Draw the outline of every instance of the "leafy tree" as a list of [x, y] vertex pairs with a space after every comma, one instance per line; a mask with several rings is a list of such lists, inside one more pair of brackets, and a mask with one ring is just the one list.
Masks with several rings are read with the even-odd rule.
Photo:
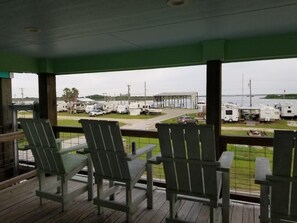
[[64, 88], [62, 98], [63, 96], [63, 100], [66, 102], [76, 102], [79, 94], [79, 91], [75, 88], [70, 89], [68, 88]]

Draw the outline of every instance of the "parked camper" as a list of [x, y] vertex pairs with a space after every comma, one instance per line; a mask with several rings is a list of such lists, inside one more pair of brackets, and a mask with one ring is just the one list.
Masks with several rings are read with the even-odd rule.
[[198, 118], [202, 118], [205, 119], [206, 117], [206, 102], [204, 101], [198, 101], [197, 105], [198, 111]]
[[225, 104], [222, 106], [221, 113], [221, 119], [226, 122], [238, 122], [239, 120], [239, 107], [237, 105], [233, 104]]
[[279, 104], [275, 105], [275, 108], [279, 109], [280, 113], [280, 116], [283, 118], [293, 118], [297, 116], [297, 106], [289, 103], [284, 103], [286, 104]]
[[143, 114], [147, 114], [150, 108], [150, 105], [147, 105], [143, 104], [142, 107], [141, 113]]
[[127, 104], [121, 104], [123, 105], [118, 105], [117, 108], [117, 113], [124, 114], [128, 114], [129, 111], [128, 106]]
[[240, 119], [250, 121], [254, 121], [258, 122], [260, 119], [260, 107], [240, 107], [239, 110], [240, 115]]
[[65, 102], [58, 102], [57, 105], [57, 112], [67, 112], [67, 103]]
[[140, 103], [136, 102], [129, 104], [129, 114], [132, 115], [140, 115], [142, 111], [142, 107]]
[[95, 104], [89, 104], [91, 105], [87, 105], [85, 108], [85, 111], [88, 115], [92, 110], [93, 112], [96, 108]]
[[259, 121], [262, 122], [266, 122], [275, 121], [280, 119], [280, 111], [277, 109], [273, 107], [269, 106], [262, 106], [260, 109]]
[[117, 112], [118, 102], [113, 101], [109, 101], [107, 102], [103, 102], [105, 103], [101, 104], [101, 109], [107, 113]]

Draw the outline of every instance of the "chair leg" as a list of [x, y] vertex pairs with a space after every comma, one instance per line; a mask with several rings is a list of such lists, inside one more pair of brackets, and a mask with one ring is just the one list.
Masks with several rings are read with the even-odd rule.
[[176, 218], [178, 213], [177, 214], [178, 207], [178, 203], [176, 202], [178, 202], [176, 194], [170, 194], [169, 197], [169, 205], [170, 219], [172, 219]]
[[225, 223], [229, 223], [229, 217], [230, 199], [230, 177], [229, 173], [223, 172], [222, 175], [222, 222]]
[[265, 185], [260, 185], [260, 222], [263, 223], [268, 223], [269, 221], [269, 190], [269, 186]]
[[61, 186], [62, 192], [61, 197], [62, 195], [62, 212], [64, 212], [64, 207], [65, 203], [64, 205], [64, 199], [66, 195], [67, 197], [68, 191], [68, 181], [64, 181], [66, 180], [62, 177], [61, 182]]
[[210, 207], [210, 223], [213, 223], [214, 221], [214, 209], [211, 205]]
[[[60, 184], [58, 184], [57, 189], [57, 193], [61, 193], [61, 188]], [[59, 183], [61, 181], [61, 177], [57, 175], [57, 182]]]
[[91, 157], [89, 153], [88, 156], [88, 168], [87, 166], [88, 170], [88, 184], [87, 182], [88, 186], [88, 199], [90, 202], [93, 198], [93, 167]]
[[[112, 188], [114, 185], [114, 181], [110, 180], [109, 181], [109, 188]], [[111, 200], [115, 200], [115, 194], [113, 193], [114, 194], [110, 195], [109, 199]]]
[[[95, 199], [100, 200], [102, 195], [103, 195], [103, 180], [98, 178], [99, 177], [95, 177], [95, 179], [97, 186], [97, 198]], [[103, 213], [103, 207], [98, 204], [97, 205], [98, 211], [98, 215], [99, 215]]]
[[130, 209], [131, 208], [132, 200], [132, 188], [128, 183], [126, 186], [126, 206], [129, 207], [129, 209], [127, 213], [126, 214], [126, 221], [128, 222], [132, 222], [132, 214]]
[[147, 163], [147, 207], [148, 209], [152, 209], [153, 207], [153, 178], [152, 169], [152, 165]]
[[[102, 195], [103, 195], [103, 180], [98, 178], [99, 177], [95, 177], [95, 178], [97, 185], [97, 199], [100, 200]], [[103, 213], [103, 207], [98, 204], [97, 203], [98, 211], [98, 215], [99, 215]]]
[[[40, 172], [38, 171], [39, 186], [39, 190], [42, 191], [44, 190], [45, 184], [45, 174], [44, 172]], [[42, 205], [42, 197], [40, 197], [40, 205]]]
[[[146, 166], [147, 178], [147, 207], [148, 209], [152, 209], [153, 207], [153, 177], [152, 164], [151, 164], [147, 162]], [[149, 160], [152, 156], [152, 151], [151, 151], [147, 153], [147, 160]]]

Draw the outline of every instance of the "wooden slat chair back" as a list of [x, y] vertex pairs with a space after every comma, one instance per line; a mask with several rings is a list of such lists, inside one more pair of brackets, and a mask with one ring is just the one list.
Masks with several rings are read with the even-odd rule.
[[[84, 130], [86, 139], [88, 143], [88, 147], [92, 158], [94, 167], [97, 175], [105, 179], [109, 179], [121, 181], [130, 181], [131, 179], [125, 152], [121, 133], [118, 122], [106, 121], [102, 121], [99, 125], [97, 121], [93, 122], [88, 121], [88, 125], [83, 125]], [[83, 119], [81, 123], [85, 123]]]
[[[126, 219], [128, 222], [132, 222], [132, 215], [137, 209], [140, 203], [147, 198], [147, 207], [152, 209], [152, 168], [150, 164], [147, 164], [147, 160], [143, 160], [138, 159], [140, 155], [147, 154], [147, 159], [151, 157], [153, 148], [155, 148], [155, 145], [148, 145], [142, 148], [138, 149], [135, 155], [127, 155], [124, 149], [123, 140], [118, 122], [114, 121], [92, 120], [85, 120], [80, 120], [86, 139], [93, 163], [95, 171], [95, 180], [97, 184], [97, 196], [94, 200], [94, 202], [98, 207], [98, 212], [100, 215], [103, 211], [102, 207], [114, 209], [121, 211], [126, 212]], [[136, 194], [138, 196], [132, 197], [132, 189], [135, 189], [136, 184], [145, 171], [147, 176], [147, 187], [143, 188], [144, 190]], [[115, 199], [115, 193], [119, 188], [118, 183], [126, 188], [126, 202], [123, 204]], [[109, 182], [109, 188], [104, 188], [103, 179], [108, 180]]]
[[220, 164], [216, 161], [214, 140], [213, 127], [211, 126], [205, 126], [175, 125], [171, 125], [169, 129], [166, 125], [157, 125], [159, 136], [162, 159], [165, 173], [165, 177], [167, 188], [165, 189], [178, 192], [179, 193], [201, 196], [216, 199], [218, 195], [217, 186], [217, 176], [216, 169]]
[[[166, 190], [167, 198], [170, 202], [170, 218], [166, 219], [169, 221], [173, 221], [177, 212], [175, 205], [178, 195], [185, 195], [202, 199], [203, 200], [208, 199], [211, 209], [210, 217], [211, 223], [213, 220], [213, 208], [217, 208], [222, 184], [222, 175], [217, 173], [220, 167], [220, 162], [216, 161], [214, 130], [214, 126], [210, 125], [180, 124], [156, 124], [158, 131], [159, 140], [162, 158], [158, 159], [163, 163], [166, 183]], [[226, 218], [223, 222], [228, 222], [228, 214], [225, 214]], [[229, 199], [225, 209], [225, 210], [229, 208]]]
[[289, 220], [297, 220], [297, 132], [291, 131], [275, 131], [274, 136], [273, 159], [273, 164], [272, 175], [267, 175], [266, 179], [270, 181], [271, 189], [271, 220], [276, 219], [276, 221], [283, 218]]
[[22, 121], [22, 127], [29, 144], [37, 165], [37, 168], [46, 172], [47, 173], [65, 173], [65, 169], [62, 161], [61, 156], [58, 152], [60, 149], [57, 143], [51, 126], [48, 120], [42, 120], [37, 121], [31, 120]]
[[[36, 195], [40, 197], [40, 206], [42, 203], [42, 198], [48, 199], [62, 203], [62, 211], [64, 211], [64, 205], [68, 202], [84, 192], [88, 191], [88, 199], [92, 201], [92, 165], [91, 160], [87, 155], [79, 154], [72, 154], [75, 152], [86, 147], [86, 145], [82, 146], [75, 146], [64, 149], [60, 148], [60, 139], [59, 144], [54, 134], [49, 120], [45, 119], [20, 119], [20, 122], [28, 143], [28, 147], [30, 148], [35, 159], [39, 181], [39, 190], [36, 191]], [[88, 167], [88, 178], [86, 182], [82, 186], [68, 193], [68, 181], [81, 170], [86, 167]], [[52, 187], [52, 183], [45, 183], [45, 174], [56, 175], [58, 179]], [[53, 194], [52, 190], [53, 188], [58, 189]]]

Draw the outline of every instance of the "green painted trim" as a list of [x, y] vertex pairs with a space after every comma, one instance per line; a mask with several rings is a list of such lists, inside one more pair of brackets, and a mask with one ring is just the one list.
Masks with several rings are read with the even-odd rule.
[[47, 58], [43, 59], [38, 59], [38, 69], [39, 73], [54, 73], [53, 61], [50, 59], [46, 59]]
[[297, 57], [297, 33], [283, 35], [227, 40], [210, 40], [195, 44], [171, 47], [155, 49], [151, 49], [136, 51], [78, 57], [73, 57], [50, 59], [40, 59], [4, 53], [0, 53], [0, 72], [21, 72], [44, 73], [67, 74], [94, 72], [114, 71], [170, 67], [205, 64], [209, 60], [220, 60], [224, 62], [249, 61], [254, 60], [277, 59]]
[[37, 59], [23, 56], [19, 55], [16, 55], [8, 53], [0, 52], [0, 71], [9, 72], [30, 72], [35, 73], [39, 72]]
[[232, 61], [230, 62], [239, 61], [259, 60], [270, 59], [277, 59], [297, 57], [297, 33], [293, 34], [274, 36], [253, 38], [234, 40], [230, 40], [226, 42], [225, 51], [225, 62]]
[[119, 53], [113, 54], [71, 58], [57, 59], [53, 61], [54, 70], [56, 74], [78, 73], [87, 72], [98, 72], [155, 68], [170, 67], [205, 64], [209, 60], [220, 60], [223, 62], [232, 62], [258, 60], [273, 59], [279, 59], [297, 57], [297, 33], [284, 35], [252, 38], [228, 40], [210, 40], [195, 44], [176, 47], [137, 51], [138, 52]]
[[210, 40], [212, 41], [208, 41], [202, 42], [203, 52], [203, 59], [205, 62], [209, 60], [221, 60], [223, 61], [225, 57], [225, 40]]
[[10, 72], [0, 72], [0, 78], [10, 78], [11, 77]]
[[122, 53], [103, 55], [59, 59], [53, 60], [55, 72], [61, 74], [74, 73], [106, 71], [132, 70], [137, 69], [159, 68], [164, 67], [171, 67], [196, 64], [202, 61], [202, 54], [201, 45], [197, 44], [195, 45], [191, 45], [168, 48], [164, 48], [151, 50], [145, 50]]

